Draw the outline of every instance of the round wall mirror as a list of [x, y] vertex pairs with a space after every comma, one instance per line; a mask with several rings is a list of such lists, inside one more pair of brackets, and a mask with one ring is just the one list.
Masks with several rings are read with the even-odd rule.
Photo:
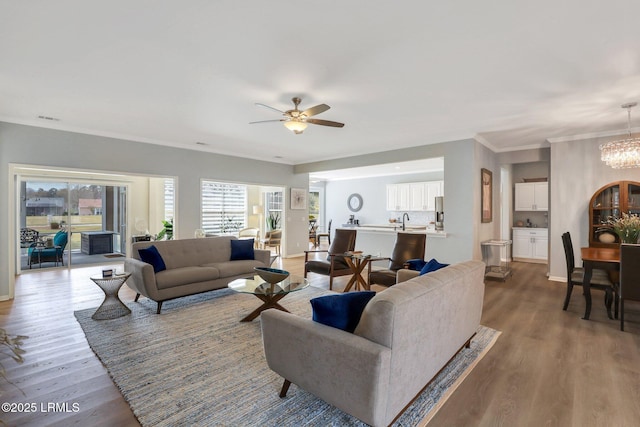
[[349, 196], [347, 202], [349, 210], [353, 212], [357, 212], [358, 211], [362, 208], [363, 202], [361, 195], [354, 193]]

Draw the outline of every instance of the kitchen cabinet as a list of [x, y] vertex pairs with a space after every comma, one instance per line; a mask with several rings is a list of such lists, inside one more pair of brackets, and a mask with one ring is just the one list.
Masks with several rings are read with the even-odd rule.
[[410, 189], [409, 185], [401, 184], [388, 184], [387, 187], [387, 211], [406, 211], [410, 210]]
[[548, 211], [548, 182], [536, 182], [532, 183], [515, 183], [515, 211]]
[[512, 255], [514, 259], [521, 260], [546, 263], [548, 258], [548, 230], [540, 228], [513, 228], [513, 236]]
[[387, 185], [387, 211], [435, 211], [435, 197], [442, 196], [444, 185], [443, 181], [431, 181], [427, 182], [422, 182], [395, 184], [391, 184]]

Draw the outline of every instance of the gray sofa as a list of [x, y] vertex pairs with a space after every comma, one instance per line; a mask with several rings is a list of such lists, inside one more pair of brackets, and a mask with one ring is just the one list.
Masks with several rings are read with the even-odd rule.
[[[131, 258], [126, 258], [124, 269], [131, 274], [126, 284], [137, 293], [136, 302], [141, 294], [157, 302], [157, 314], [161, 311], [162, 303], [167, 300], [226, 287], [229, 282], [238, 278], [252, 276], [254, 267], [268, 267], [270, 263], [270, 251], [255, 249], [255, 260], [231, 260], [231, 240], [235, 240], [235, 236], [220, 236], [195, 239], [186, 239], [133, 243]], [[166, 270], [155, 273], [152, 265], [141, 261], [138, 250], [152, 246], [157, 248], [166, 266]]]
[[417, 277], [378, 293], [367, 305], [353, 334], [278, 310], [266, 310], [261, 316], [264, 349], [268, 366], [286, 380], [280, 396], [285, 396], [289, 381], [372, 426], [386, 426], [393, 422], [407, 406], [460, 349], [469, 345], [480, 323], [484, 292], [484, 262], [469, 261], [450, 266], [429, 274]]

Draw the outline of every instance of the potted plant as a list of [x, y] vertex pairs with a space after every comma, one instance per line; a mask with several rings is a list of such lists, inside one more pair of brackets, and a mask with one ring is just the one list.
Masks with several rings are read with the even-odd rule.
[[267, 220], [267, 225], [269, 230], [274, 230], [278, 229], [280, 220], [280, 214], [277, 212], [270, 212], [269, 215], [266, 220]]
[[171, 221], [162, 220], [163, 225], [163, 229], [156, 235], [155, 240], [161, 240], [165, 238], [166, 236], [166, 240], [171, 240], [173, 236], [173, 219], [169, 220]]
[[624, 213], [623, 212], [622, 217], [608, 220], [608, 222], [611, 226], [613, 230], [618, 236], [622, 243], [626, 243], [637, 244], [640, 237], [640, 216]]

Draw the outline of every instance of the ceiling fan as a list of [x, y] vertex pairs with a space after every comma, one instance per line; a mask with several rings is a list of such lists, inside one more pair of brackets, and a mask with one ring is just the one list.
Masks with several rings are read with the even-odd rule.
[[339, 122], [310, 118], [331, 108], [325, 104], [320, 104], [302, 111], [297, 108], [302, 100], [298, 97], [293, 97], [292, 101], [294, 105], [294, 109], [283, 111], [273, 107], [260, 103], [256, 103], [257, 106], [260, 106], [274, 110], [282, 114], [285, 118], [279, 119], [267, 120], [250, 122], [250, 124], [270, 122], [283, 122], [284, 126], [296, 134], [301, 134], [306, 128], [309, 123], [311, 124], [341, 128], [345, 125]]

